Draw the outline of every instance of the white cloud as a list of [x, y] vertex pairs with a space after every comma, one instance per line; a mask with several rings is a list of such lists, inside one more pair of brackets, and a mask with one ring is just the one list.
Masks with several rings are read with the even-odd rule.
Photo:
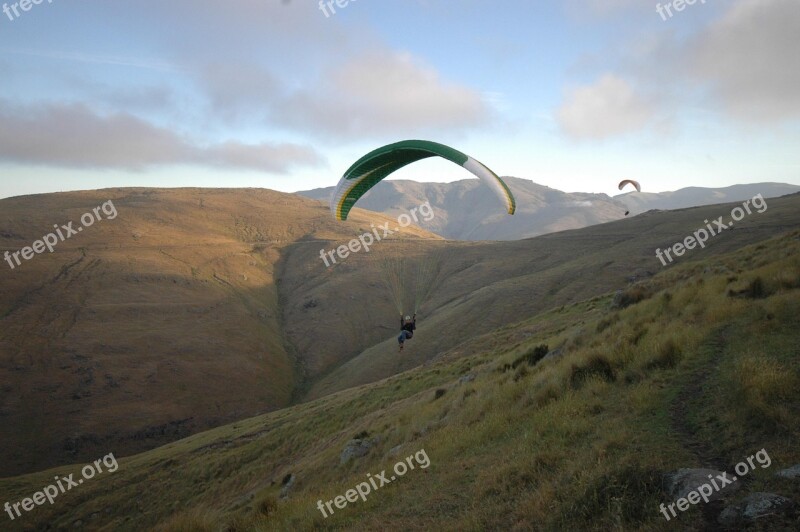
[[155, 126], [129, 114], [121, 113], [98, 115], [85, 106], [77, 104], [55, 104], [26, 107], [15, 106], [0, 100], [0, 161], [70, 168], [112, 168], [138, 170], [152, 166], [186, 164], [256, 170], [271, 173], [284, 173], [297, 166], [312, 166], [322, 163], [322, 157], [309, 147], [295, 144], [246, 144], [234, 141], [204, 146], [166, 129]]
[[688, 75], [691, 80], [708, 85], [711, 99], [722, 103], [725, 110], [737, 119], [750, 122], [773, 122], [800, 118], [800, 0], [741, 0], [707, 30], [688, 43], [682, 54], [689, 62]]
[[311, 148], [307, 146], [289, 143], [271, 144], [267, 143], [251, 144], [245, 144], [234, 141], [228, 141], [223, 143], [196, 150], [196, 159], [198, 163], [227, 168], [249, 169], [274, 173], [285, 173], [291, 168], [299, 166], [317, 166], [324, 160]]
[[[675, 134], [673, 127], [699, 109], [713, 111], [705, 115], [704, 122], [728, 118], [745, 125], [796, 122], [800, 115], [800, 44], [800, 0], [733, 0], [728, 6], [718, 6], [719, 14], [711, 23], [695, 20], [693, 25], [677, 28], [678, 18], [658, 32], [640, 32], [633, 40], [618, 48], [624, 52], [608, 54], [615, 59], [611, 64], [604, 55], [603, 64], [609, 73], [593, 83], [570, 91], [555, 114], [563, 131], [574, 138], [600, 139], [646, 129]], [[624, 0], [607, 6], [621, 8], [629, 4]], [[595, 5], [589, 0], [579, 0], [585, 5]]]
[[312, 80], [300, 87], [290, 87], [277, 76], [255, 65], [216, 65], [206, 68], [200, 78], [201, 90], [208, 95], [213, 110], [224, 120], [250, 120], [313, 136], [336, 140], [370, 137], [374, 135], [389, 134], [393, 136], [468, 129], [485, 125], [490, 120], [492, 108], [485, 94], [441, 78], [437, 71], [408, 54], [374, 51], [325, 70], [318, 79]]
[[490, 107], [481, 94], [471, 89], [442, 79], [436, 71], [407, 54], [388, 52], [372, 52], [327, 72], [322, 82], [312, 91], [299, 91], [291, 96], [286, 105], [276, 110], [276, 117], [281, 123], [308, 129], [310, 133], [335, 134], [341, 136], [367, 136], [377, 134], [414, 134], [420, 132], [475, 128], [489, 122]]
[[637, 93], [630, 83], [612, 74], [606, 74], [591, 85], [579, 87], [570, 91], [556, 114], [557, 121], [564, 132], [575, 139], [602, 139], [641, 130], [649, 125], [655, 115], [652, 102]]

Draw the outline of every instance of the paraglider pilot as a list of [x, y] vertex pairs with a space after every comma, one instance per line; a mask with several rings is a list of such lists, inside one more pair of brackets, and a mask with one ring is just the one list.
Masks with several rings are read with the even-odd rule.
[[405, 340], [411, 339], [413, 336], [413, 332], [416, 328], [416, 314], [414, 314], [413, 318], [409, 316], [401, 317], [401, 331], [398, 337], [399, 347], [401, 352], [403, 349]]

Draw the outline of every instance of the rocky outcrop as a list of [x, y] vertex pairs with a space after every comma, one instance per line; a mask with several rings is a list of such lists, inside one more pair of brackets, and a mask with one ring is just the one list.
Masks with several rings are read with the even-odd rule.
[[719, 523], [726, 527], [731, 528], [737, 527], [753, 523], [754, 521], [776, 516], [787, 516], [793, 513], [795, 505], [791, 500], [776, 494], [770, 493], [757, 492], [749, 495], [739, 503], [728, 507], [723, 510], [719, 517]]

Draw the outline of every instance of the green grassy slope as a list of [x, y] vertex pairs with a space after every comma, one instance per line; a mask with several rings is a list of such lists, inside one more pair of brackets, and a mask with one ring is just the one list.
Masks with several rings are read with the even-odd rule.
[[[627, 289], [621, 296], [626, 308], [611, 308], [611, 293], [526, 318], [523, 314], [476, 340], [474, 354], [456, 351], [430, 365], [277, 412], [227, 425], [121, 461], [119, 471], [94, 478], [27, 516], [24, 524], [85, 525], [95, 529], [138, 530], [159, 525], [165, 530], [276, 530], [344, 529], [453, 530], [630, 530], [701, 530], [705, 521], [697, 507], [668, 524], [658, 511], [658, 504], [673, 502], [661, 489], [661, 474], [682, 467], [726, 467], [764, 448], [772, 459], [771, 468], [754, 470], [741, 493], [772, 490], [800, 502], [800, 486], [773, 477], [779, 469], [800, 463], [800, 352], [800, 232], [794, 231], [735, 251], [685, 261]], [[331, 499], [424, 448], [431, 466], [416, 469], [325, 519], [316, 507], [317, 501]], [[50, 482], [54, 475], [78, 471], [75, 466], [0, 481], [0, 491], [9, 501], [28, 496]], [[364, 432], [378, 441], [366, 457], [341, 465], [338, 457], [349, 440]], [[529, 354], [544, 343], [561, 355], [529, 365]], [[281, 484], [289, 473], [297, 477], [286, 500], [279, 500]], [[798, 523], [773, 521], [771, 528], [789, 529]], [[459, 382], [463, 375], [475, 375], [473, 382]]]

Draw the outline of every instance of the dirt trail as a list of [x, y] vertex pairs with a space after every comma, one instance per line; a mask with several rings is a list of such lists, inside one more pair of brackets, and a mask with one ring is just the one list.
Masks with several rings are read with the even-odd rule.
[[[704, 437], [697, 434], [688, 418], [689, 413], [701, 409], [704, 402], [711, 400], [710, 391], [706, 389], [708, 382], [717, 369], [730, 337], [730, 326], [726, 326], [713, 332], [704, 345], [710, 353], [700, 366], [696, 368], [691, 378], [687, 381], [676, 399], [670, 406], [669, 414], [672, 430], [677, 433], [684, 447], [696, 457], [697, 465], [687, 464], [683, 467], [695, 467], [715, 469], [730, 472], [734, 471], [734, 464], [729, 464], [726, 458], [716, 450], [714, 445]], [[701, 530], [710, 532], [720, 530], [718, 518], [725, 506], [724, 500], [717, 500], [699, 506], [705, 522]], [[741, 479], [745, 484], [748, 479]]]
[[726, 466], [726, 459], [718, 453], [710, 443], [697, 434], [688, 419], [689, 412], [698, 408], [705, 401], [710, 399], [705, 388], [709, 379], [716, 369], [725, 347], [728, 335], [726, 328], [714, 332], [705, 345], [706, 349], [710, 350], [711, 354], [694, 372], [670, 407], [670, 419], [672, 430], [678, 434], [685, 448], [689, 450], [697, 459], [699, 466], [724, 470]]

